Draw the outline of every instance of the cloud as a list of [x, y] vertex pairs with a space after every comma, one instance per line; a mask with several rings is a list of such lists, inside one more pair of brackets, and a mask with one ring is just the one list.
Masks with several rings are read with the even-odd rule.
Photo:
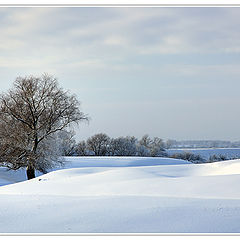
[[[100, 69], [126, 72], [130, 69], [138, 71], [143, 71], [147, 69], [153, 60], [148, 63], [140, 63], [135, 59], [150, 58], [156, 56], [182, 56], [174, 67], [174, 71], [186, 76], [195, 75], [202, 72], [204, 67], [193, 63], [185, 62], [185, 55], [199, 54], [207, 56], [213, 53], [230, 54], [239, 52], [240, 46], [238, 40], [240, 36], [239, 23], [239, 9], [225, 8], [96, 8], [1, 8], [1, 21], [0, 25], [1, 35], [0, 43], [1, 55], [0, 63], [2, 67], [13, 68], [43, 69], [48, 68], [72, 70], [90, 71], [89, 74], [93, 74], [90, 69]], [[219, 71], [235, 72], [237, 67], [233, 65], [232, 67], [218, 68]]]
[[116, 36], [116, 35], [114, 36], [108, 36], [108, 37], [104, 39], [104, 44], [108, 45], [119, 46], [126, 46], [128, 41], [127, 40], [126, 38], [121, 36]]
[[165, 73], [164, 74], [165, 76], [168, 72], [170, 75], [173, 75], [181, 77], [200, 77], [198, 76], [204, 77], [208, 77], [208, 79], [213, 76], [218, 76], [218, 77], [222, 76], [227, 77], [238, 77], [240, 74], [240, 69], [239, 64], [218, 64], [206, 65], [186, 64], [166, 64], [161, 67], [161, 71]]

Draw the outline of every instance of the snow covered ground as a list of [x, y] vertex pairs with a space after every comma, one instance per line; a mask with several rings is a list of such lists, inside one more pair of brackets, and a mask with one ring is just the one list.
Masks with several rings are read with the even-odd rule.
[[[111, 157], [70, 157], [64, 169], [56, 170], [28, 181], [20, 181], [25, 179], [25, 171], [7, 172], [5, 168], [0, 169], [0, 220], [0, 233], [240, 233], [240, 193], [239, 189], [240, 177], [240, 160], [234, 160], [204, 164], [192, 164], [186, 161], [166, 158]], [[8, 183], [19, 182], [13, 184]]]

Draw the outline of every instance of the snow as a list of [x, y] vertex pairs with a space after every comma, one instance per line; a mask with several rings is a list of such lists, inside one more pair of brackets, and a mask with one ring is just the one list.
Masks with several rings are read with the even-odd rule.
[[240, 193], [239, 189], [240, 175], [240, 160], [231, 160], [214, 163], [198, 164], [192, 164], [187, 161], [165, 158], [113, 157], [68, 157], [66, 166], [61, 169], [55, 169], [49, 173], [28, 181], [24, 181], [24, 172], [20, 170], [15, 173], [2, 168], [0, 178], [0, 205], [0, 233], [6, 233], [240, 233]]

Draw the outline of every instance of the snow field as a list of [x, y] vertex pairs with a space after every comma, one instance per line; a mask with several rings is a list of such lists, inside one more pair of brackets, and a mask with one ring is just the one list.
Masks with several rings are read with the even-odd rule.
[[[0, 233], [137, 233], [240, 233], [240, 193], [239, 189], [240, 177], [240, 160], [235, 160], [204, 164], [192, 164], [182, 160], [163, 158], [135, 158], [127, 157], [123, 158], [101, 157], [70, 157], [64, 169], [54, 171], [31, 180], [8, 185], [0, 187], [0, 202], [1, 206], [0, 213]], [[14, 181], [13, 172], [10, 176], [5, 172], [0, 181], [3, 184], [10, 180]], [[19, 181], [24, 173], [19, 171], [15, 180]]]

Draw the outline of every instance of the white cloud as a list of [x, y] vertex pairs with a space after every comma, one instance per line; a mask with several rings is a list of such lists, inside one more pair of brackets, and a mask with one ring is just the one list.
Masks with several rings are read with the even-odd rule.
[[[227, 9], [213, 9], [169, 8], [55, 8], [18, 8], [10, 9], [6, 8], [3, 22], [0, 26], [1, 33], [0, 46], [1, 51], [0, 66], [6, 68], [37, 68], [41, 69], [48, 68], [61, 69], [65, 68], [77, 71], [81, 69], [111, 69], [115, 71], [126, 71], [130, 69], [144, 71], [146, 66], [128, 59], [138, 57], [162, 55], [182, 55], [198, 53], [208, 55], [208, 53], [238, 53], [240, 49], [238, 39], [240, 32], [235, 26], [239, 23], [238, 10]], [[238, 73], [238, 65], [226, 66], [219, 65], [216, 70], [212, 65], [208, 67], [195, 65], [183, 64], [173, 66], [175, 70], [170, 72], [186, 76], [201, 74], [203, 70], [209, 73], [219, 71], [231, 74]]]
[[113, 35], [114, 36], [109, 36], [104, 39], [104, 44], [108, 45], [119, 46], [126, 46], [128, 43], [127, 39], [125, 37]]

